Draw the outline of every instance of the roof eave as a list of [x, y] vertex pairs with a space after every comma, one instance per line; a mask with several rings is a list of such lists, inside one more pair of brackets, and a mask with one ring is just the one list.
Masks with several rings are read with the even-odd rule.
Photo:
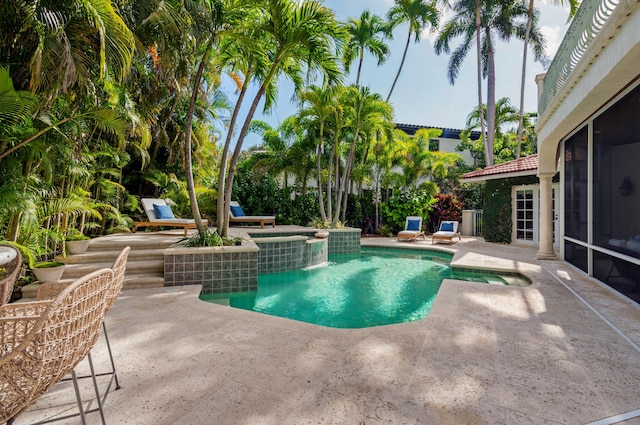
[[501, 179], [528, 176], [537, 176], [537, 167], [536, 169], [517, 171], [506, 173], [493, 174], [481, 176], [466, 178], [461, 178], [459, 181], [462, 183], [482, 183], [488, 180], [496, 180]]

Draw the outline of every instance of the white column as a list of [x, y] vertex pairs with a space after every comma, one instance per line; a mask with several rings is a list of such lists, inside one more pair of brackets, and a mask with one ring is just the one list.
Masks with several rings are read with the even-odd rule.
[[553, 233], [552, 188], [552, 179], [555, 174], [549, 173], [538, 174], [540, 185], [540, 203], [539, 226], [539, 250], [537, 254], [537, 259], [557, 259], [553, 249]]

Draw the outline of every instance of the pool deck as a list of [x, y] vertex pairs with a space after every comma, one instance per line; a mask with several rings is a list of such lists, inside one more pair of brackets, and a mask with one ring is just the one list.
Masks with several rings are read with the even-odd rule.
[[[524, 273], [534, 282], [530, 287], [505, 287], [471, 282], [445, 281], [427, 318], [415, 322], [364, 329], [332, 329], [199, 301], [199, 286], [125, 290], [106, 318], [122, 389], [110, 392], [106, 405], [107, 424], [275, 424], [583, 424], [640, 409], [640, 308], [562, 261], [536, 261], [536, 248], [494, 244], [466, 236], [460, 244], [434, 246], [455, 252], [454, 264], [467, 267], [496, 268]], [[16, 420], [15, 425], [26, 424], [75, 407], [71, 384], [59, 384]], [[430, 237], [425, 241], [401, 243], [389, 238], [362, 238], [362, 245], [408, 246], [432, 248]], [[106, 359], [102, 338], [93, 350], [98, 369], [104, 369]], [[96, 413], [88, 415], [90, 424], [101, 423]], [[623, 424], [640, 424], [640, 416], [634, 417]]]

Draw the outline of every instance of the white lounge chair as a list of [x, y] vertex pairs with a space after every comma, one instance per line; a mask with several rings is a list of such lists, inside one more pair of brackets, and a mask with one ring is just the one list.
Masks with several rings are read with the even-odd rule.
[[432, 235], [432, 244], [434, 244], [438, 241], [448, 241], [451, 245], [453, 242], [453, 238], [457, 236], [461, 242], [461, 235], [458, 229], [459, 221], [441, 221], [439, 230]]
[[229, 223], [259, 223], [262, 229], [265, 223], [270, 224], [275, 228], [275, 216], [250, 216], [246, 215], [239, 203], [236, 201], [230, 201], [230, 216]]
[[[171, 210], [171, 209], [164, 199], [143, 198], [141, 201], [146, 214], [149, 220], [134, 223], [133, 232], [137, 230], [138, 227], [163, 226], [168, 227], [182, 227], [184, 230], [184, 235], [186, 236], [189, 229], [193, 229], [197, 228], [196, 224], [194, 219], [188, 219], [176, 218]], [[207, 220], [203, 220], [203, 224], [207, 225]]]
[[397, 234], [398, 242], [403, 241], [416, 241], [419, 236], [425, 239], [424, 231], [422, 231], [422, 217], [416, 216], [407, 216], [405, 222], [405, 229]]

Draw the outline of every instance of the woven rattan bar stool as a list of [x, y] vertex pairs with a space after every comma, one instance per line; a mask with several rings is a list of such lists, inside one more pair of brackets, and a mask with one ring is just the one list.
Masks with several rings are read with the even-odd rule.
[[[125, 275], [128, 256], [130, 252], [130, 247], [128, 246], [123, 249], [114, 262], [111, 269], [113, 272], [113, 279], [109, 287], [106, 303], [106, 314], [115, 303], [119, 296], [122, 288]], [[114, 382], [116, 390], [121, 388], [118, 380], [117, 373], [105, 322], [103, 320], [102, 327], [111, 365], [111, 369], [107, 372], [95, 373], [89, 375], [76, 377], [79, 379], [91, 378], [96, 377], [111, 375], [108, 385], [102, 395], [102, 404], [104, 404]], [[62, 291], [68, 284], [63, 282], [52, 282], [43, 284], [37, 289], [37, 300], [43, 300], [52, 298], [58, 293]], [[95, 412], [98, 409], [94, 409], [84, 412], [89, 413]], [[90, 355], [87, 360], [91, 361]]]
[[[0, 395], [0, 422], [7, 421], [11, 424], [13, 419], [33, 403], [66, 375], [72, 373], [77, 364], [86, 357], [97, 340], [106, 311], [106, 303], [110, 285], [113, 279], [113, 270], [105, 268], [89, 274], [70, 284], [52, 300], [9, 304], [0, 306]], [[74, 381], [78, 405], [82, 407], [76, 380]], [[97, 401], [103, 418], [101, 402], [99, 396]], [[94, 385], [97, 393], [97, 384], [94, 379]], [[81, 408], [83, 424], [85, 419]]]

